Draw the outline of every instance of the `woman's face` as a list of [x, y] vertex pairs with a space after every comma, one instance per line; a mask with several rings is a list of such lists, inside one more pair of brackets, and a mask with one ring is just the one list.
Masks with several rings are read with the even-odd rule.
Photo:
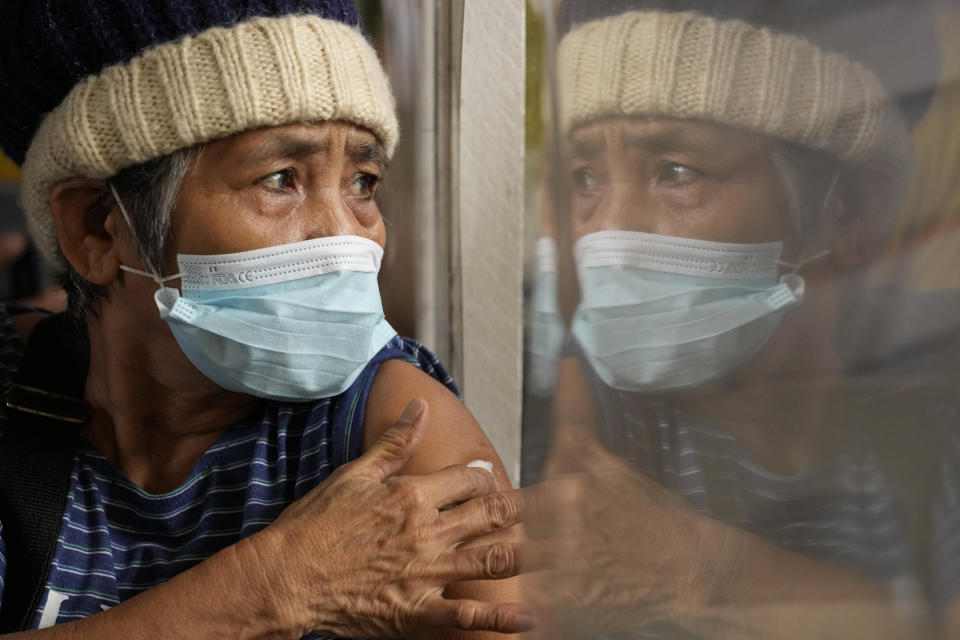
[[384, 154], [374, 135], [362, 128], [343, 122], [325, 122], [318, 124], [294, 124], [246, 132], [207, 144], [185, 177], [171, 226], [170, 268], [175, 269], [175, 254], [219, 254], [246, 251], [327, 236], [354, 235], [374, 240], [383, 248], [386, 240], [384, 224], [374, 197], [384, 168]]
[[720, 242], [757, 243], [783, 240], [789, 245], [789, 221], [787, 199], [778, 170], [770, 158], [766, 137], [708, 123], [662, 118], [620, 118], [600, 121], [577, 128], [571, 135], [566, 174], [570, 184], [569, 228], [573, 239], [599, 230], [626, 230]]

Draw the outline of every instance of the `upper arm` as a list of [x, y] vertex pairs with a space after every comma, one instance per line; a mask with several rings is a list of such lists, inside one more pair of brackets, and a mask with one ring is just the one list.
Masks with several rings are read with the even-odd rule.
[[[364, 424], [363, 446], [366, 451], [383, 433], [398, 420], [407, 404], [416, 396], [425, 399], [429, 407], [428, 430], [416, 453], [403, 470], [404, 475], [420, 475], [479, 459], [491, 461], [499, 490], [510, 490], [510, 482], [499, 456], [466, 405], [449, 390], [433, 378], [409, 363], [399, 360], [389, 360], [382, 365], [375, 378], [368, 398]], [[453, 585], [446, 590], [447, 597], [460, 597], [492, 602], [518, 602], [520, 594], [518, 579], [470, 582]], [[518, 542], [522, 536], [520, 528], [516, 526], [466, 543], [464, 547], [484, 545], [496, 542]], [[475, 639], [504, 637], [497, 634], [474, 632], [448, 632], [441, 635], [443, 639], [464, 638]]]
[[407, 404], [416, 396], [425, 399], [429, 407], [429, 420], [427, 433], [416, 454], [404, 468], [404, 475], [418, 475], [428, 473], [453, 465], [461, 465], [476, 459], [488, 460], [493, 463], [499, 490], [510, 489], [510, 482], [500, 459], [486, 435], [464, 403], [439, 382], [409, 363], [401, 360], [389, 360], [381, 365], [373, 382], [367, 402], [364, 424], [363, 450], [370, 448], [383, 433], [398, 420]]

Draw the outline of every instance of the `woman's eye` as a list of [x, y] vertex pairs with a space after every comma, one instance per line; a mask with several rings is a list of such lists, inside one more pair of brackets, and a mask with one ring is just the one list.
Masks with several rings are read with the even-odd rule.
[[275, 191], [281, 192], [285, 192], [296, 189], [296, 172], [293, 168], [288, 168], [260, 178], [257, 182]]
[[353, 197], [357, 197], [366, 199], [370, 199], [374, 197], [380, 179], [378, 175], [362, 172], [355, 175], [348, 188], [348, 194]]
[[698, 170], [691, 167], [674, 162], [664, 162], [659, 168], [657, 175], [657, 181], [669, 186], [680, 187], [690, 185], [704, 175]]
[[600, 182], [597, 176], [589, 169], [584, 168], [573, 171], [572, 177], [576, 189], [581, 192], [596, 192], [600, 187]]

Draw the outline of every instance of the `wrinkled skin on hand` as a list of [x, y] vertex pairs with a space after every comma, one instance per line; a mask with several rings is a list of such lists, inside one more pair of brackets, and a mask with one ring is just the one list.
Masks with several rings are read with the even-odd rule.
[[517, 605], [444, 598], [447, 584], [474, 579], [495, 579], [513, 576], [517, 570], [517, 547], [506, 542], [458, 550], [459, 545], [478, 536], [511, 526], [520, 520], [520, 492], [496, 492], [494, 476], [484, 469], [455, 466], [424, 476], [397, 476], [420, 442], [429, 415], [425, 401], [416, 398], [408, 407], [400, 421], [359, 459], [338, 469], [330, 478], [284, 511], [276, 523], [251, 538], [261, 559], [261, 570], [270, 574], [266, 584], [278, 584], [274, 599], [297, 634], [316, 632], [343, 637], [391, 638], [420, 636], [442, 629], [490, 630], [509, 633], [531, 628], [532, 619]]
[[524, 552], [521, 569], [549, 566], [548, 570], [524, 577], [524, 602], [538, 611], [538, 629], [530, 638], [581, 638], [636, 629], [677, 618], [688, 610], [707, 605], [709, 586], [721, 578], [711, 565], [710, 555], [729, 553], [726, 527], [697, 513], [687, 503], [601, 446], [590, 433], [595, 433], [591, 404], [575, 391], [561, 396], [553, 449], [541, 482], [527, 491], [524, 525], [531, 542]]

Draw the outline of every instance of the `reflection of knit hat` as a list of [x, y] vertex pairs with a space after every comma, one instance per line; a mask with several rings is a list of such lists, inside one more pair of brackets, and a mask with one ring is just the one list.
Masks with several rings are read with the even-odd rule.
[[0, 32], [0, 93], [9, 99], [0, 112], [0, 146], [23, 168], [22, 201], [34, 239], [49, 260], [56, 254], [57, 242], [47, 204], [55, 183], [74, 176], [106, 178], [129, 166], [203, 142], [260, 127], [307, 121], [345, 120], [370, 129], [379, 139], [389, 157], [397, 144], [398, 128], [388, 81], [373, 50], [359, 30], [359, 18], [351, 0], [271, 0], [219, 2], [188, 0], [16, 0], [4, 4], [4, 20]]
[[847, 160], [880, 160], [899, 166], [906, 160], [906, 133], [898, 112], [877, 77], [864, 66], [836, 53], [828, 52], [804, 38], [731, 19], [719, 19], [696, 12], [630, 11], [579, 25], [564, 36], [558, 52], [558, 76], [561, 125], [565, 129], [603, 117], [629, 115], [657, 115], [705, 120], [754, 131], [820, 150]]

